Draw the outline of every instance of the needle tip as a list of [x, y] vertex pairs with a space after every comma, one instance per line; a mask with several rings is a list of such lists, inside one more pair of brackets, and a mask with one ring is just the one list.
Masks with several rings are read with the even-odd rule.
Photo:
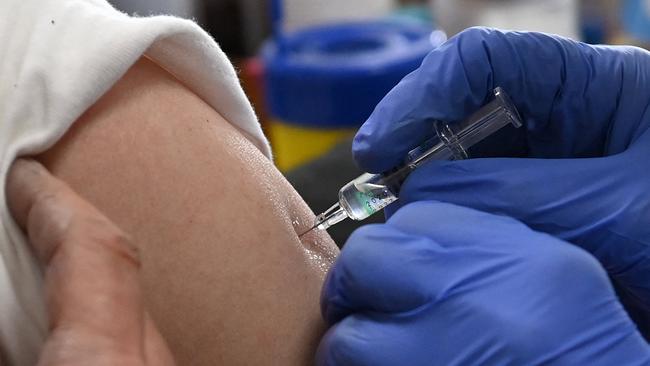
[[301, 238], [305, 235], [314, 230], [317, 226], [316, 224], [315, 226], [314, 226], [310, 228], [306, 231], [301, 234], [299, 234], [299, 238]]

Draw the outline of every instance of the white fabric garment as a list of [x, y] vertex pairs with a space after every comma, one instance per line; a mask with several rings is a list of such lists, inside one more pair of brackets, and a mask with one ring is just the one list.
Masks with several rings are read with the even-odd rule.
[[[81, 114], [96, 101], [144, 54], [172, 73], [236, 127], [270, 158], [270, 148], [260, 128], [253, 111], [240, 86], [233, 67], [215, 42], [193, 22], [172, 17], [131, 18], [115, 10], [103, 0], [2, 0], [0, 4], [0, 192], [4, 192], [7, 171], [16, 156], [36, 154], [52, 146]], [[47, 325], [41, 291], [42, 276], [26, 244], [25, 239], [8, 212], [5, 193], [0, 196], [0, 354], [6, 365], [34, 365], [46, 332]]]

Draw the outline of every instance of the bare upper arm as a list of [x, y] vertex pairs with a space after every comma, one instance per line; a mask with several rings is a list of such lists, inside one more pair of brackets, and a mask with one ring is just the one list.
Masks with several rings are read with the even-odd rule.
[[143, 261], [142, 279], [151, 313], [171, 347], [180, 364], [207, 364], [247, 365], [258, 364], [296, 365], [309, 364], [322, 329], [318, 308], [318, 298], [323, 275], [337, 251], [328, 236], [312, 236], [302, 243], [295, 234], [311, 223], [313, 215], [296, 193], [266, 158], [227, 121], [169, 74], [150, 61], [142, 59], [97, 103], [80, 118], [61, 142], [40, 157], [46, 165], [133, 237], [140, 248]]

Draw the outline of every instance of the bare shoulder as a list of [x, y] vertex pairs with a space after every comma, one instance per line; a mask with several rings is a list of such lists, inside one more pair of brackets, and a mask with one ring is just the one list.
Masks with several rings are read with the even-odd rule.
[[66, 136], [53, 148], [40, 157], [52, 172], [64, 180], [134, 238], [141, 251], [143, 264], [142, 278], [147, 302], [152, 314], [180, 364], [207, 365], [218, 363], [233, 365], [267, 364], [290, 365], [309, 365], [323, 328], [319, 313], [318, 299], [324, 272], [336, 254], [333, 244], [327, 235], [300, 242], [296, 234], [313, 221], [313, 214], [269, 160], [228, 122], [175, 78], [149, 60], [142, 59], [105, 95], [80, 118]]
[[[167, 72], [148, 59], [142, 57], [121, 79], [113, 88], [79, 118], [63, 139], [40, 157], [47, 167], [77, 189], [95, 204], [110, 210], [116, 205], [115, 200], [131, 200], [145, 205], [120, 205], [119, 212], [108, 212], [127, 231], [137, 231], [141, 226], [134, 226], [133, 217], [140, 217], [146, 212], [139, 210], [160, 203], [168, 204], [174, 199], [166, 194], [181, 194], [176, 190], [178, 185], [193, 181], [196, 176], [215, 178], [215, 182], [225, 181], [223, 176], [219, 179], [213, 174], [229, 165], [227, 157], [235, 155], [251, 155], [261, 162], [265, 159], [241, 134], [208, 105]], [[196, 187], [186, 186], [186, 190], [196, 190]]]

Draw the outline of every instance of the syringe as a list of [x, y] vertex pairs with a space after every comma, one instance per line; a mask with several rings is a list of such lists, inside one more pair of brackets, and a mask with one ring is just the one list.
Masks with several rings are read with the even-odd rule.
[[471, 147], [509, 124], [520, 127], [521, 119], [516, 108], [508, 96], [501, 88], [497, 87], [494, 91], [494, 99], [464, 120], [458, 123], [449, 124], [439, 121], [433, 123], [436, 136], [408, 153], [403, 165], [386, 173], [380, 174], [374, 174], [366, 173], [353, 180], [340, 189], [338, 202], [316, 217], [314, 226], [299, 236], [302, 236], [315, 229], [324, 230], [340, 222], [349, 217], [354, 220], [362, 220], [381, 210], [398, 199], [398, 195], [402, 184], [410, 173], [428, 160], [459, 160], [468, 158], [467, 150]]

